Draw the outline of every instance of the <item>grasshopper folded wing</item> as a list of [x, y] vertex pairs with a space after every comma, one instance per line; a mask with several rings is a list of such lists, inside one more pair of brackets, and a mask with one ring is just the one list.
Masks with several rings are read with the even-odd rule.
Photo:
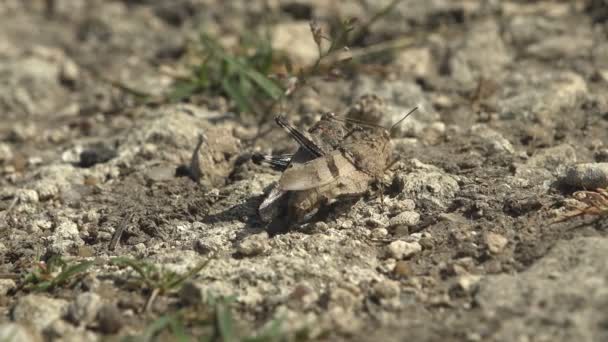
[[314, 159], [306, 163], [294, 165], [284, 171], [279, 182], [280, 188], [284, 191], [299, 191], [312, 189], [332, 183], [341, 177], [346, 177], [356, 170], [355, 166], [338, 151], [335, 151], [324, 157]]

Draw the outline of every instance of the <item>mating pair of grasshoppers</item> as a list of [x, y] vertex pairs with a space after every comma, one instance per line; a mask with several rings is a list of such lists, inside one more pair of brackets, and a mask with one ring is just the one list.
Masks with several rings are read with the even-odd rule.
[[417, 109], [417, 106], [389, 129], [376, 125], [352, 119], [341, 119], [331, 113], [326, 114], [306, 132], [298, 130], [282, 116], [277, 116], [275, 120], [278, 125], [286, 130], [291, 137], [299, 144], [298, 150], [293, 154], [273, 156], [256, 155], [254, 161], [264, 161], [283, 172], [278, 182], [272, 188], [258, 209], [261, 219], [265, 222], [271, 222], [280, 217], [286, 218], [288, 223], [300, 223], [308, 221], [324, 206], [345, 198], [356, 198], [366, 193], [371, 183], [380, 178], [392, 163], [391, 130]]

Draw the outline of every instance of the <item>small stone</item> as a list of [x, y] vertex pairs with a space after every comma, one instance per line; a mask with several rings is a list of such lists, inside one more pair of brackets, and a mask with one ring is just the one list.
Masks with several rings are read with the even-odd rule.
[[398, 172], [394, 178], [393, 183], [402, 194], [402, 196], [418, 201], [428, 202], [443, 208], [447, 208], [459, 189], [458, 178], [449, 174], [433, 165], [425, 164], [413, 158], [409, 163], [408, 169], [414, 169], [407, 172]]
[[395, 266], [393, 270], [394, 275], [397, 277], [403, 278], [404, 277], [408, 277], [412, 275], [412, 270], [408, 262], [406, 261], [401, 260], [401, 261], [396, 262]]
[[79, 79], [79, 71], [78, 67], [75, 62], [69, 59], [65, 59], [61, 66], [60, 71], [59, 77], [61, 82], [69, 87], [73, 87]]
[[[337, 307], [332, 309], [328, 310], [327, 315], [331, 323], [330, 323], [333, 328], [337, 334], [348, 336], [354, 336], [357, 332], [361, 331], [364, 324], [364, 320], [360, 318], [352, 311], [347, 311], [341, 308]], [[314, 336], [312, 339], [315, 340]]]
[[347, 310], [352, 309], [356, 305], [357, 301], [357, 296], [350, 291], [343, 288], [337, 287], [339, 288], [332, 288], [329, 295], [329, 299], [328, 308], [330, 309], [338, 307]]
[[0, 143], [0, 163], [2, 162], [6, 162], [13, 159], [13, 153], [11, 148], [10, 145], [9, 145], [5, 143]]
[[396, 214], [406, 211], [414, 211], [414, 210], [416, 206], [415, 202], [411, 199], [405, 199], [403, 200], [395, 201], [391, 208], [391, 213]]
[[237, 248], [237, 252], [245, 256], [253, 256], [258, 255], [264, 253], [270, 249], [268, 241], [268, 232], [263, 232], [258, 234], [248, 236], [244, 240], [240, 242]]
[[67, 219], [62, 219], [54, 230], [53, 234], [48, 238], [51, 242], [50, 246], [48, 247], [50, 252], [61, 254], [65, 253], [68, 249], [84, 245], [84, 242], [80, 236], [80, 233], [77, 224]]
[[70, 305], [68, 308], [68, 318], [73, 322], [79, 325], [86, 325], [92, 322], [96, 317], [101, 305], [101, 300], [100, 296], [95, 293], [90, 292], [86, 292], [77, 296], [75, 300]]
[[15, 342], [33, 342], [42, 341], [41, 337], [33, 334], [24, 326], [20, 324], [7, 322], [7, 323], [0, 324], [0, 341]]
[[290, 57], [305, 65], [310, 65], [315, 62], [318, 57], [318, 49], [311, 33], [310, 25], [308, 21], [296, 21], [277, 24], [272, 31], [272, 45], [273, 49], [288, 51]]
[[564, 169], [569, 164], [576, 162], [576, 150], [571, 145], [565, 144], [561, 144], [556, 146], [551, 147], [541, 150], [536, 153], [526, 161], [526, 166], [534, 168], [544, 168], [548, 170], [555, 170]]
[[393, 236], [398, 237], [396, 238], [408, 236], [410, 233], [410, 228], [406, 225], [398, 225], [391, 228], [391, 229]]
[[98, 211], [96, 210], [90, 210], [85, 213], [84, 218], [85, 222], [91, 223], [95, 223], [99, 221], [100, 215]]
[[608, 162], [608, 148], [604, 148], [599, 150], [594, 153], [594, 159], [598, 162]]
[[414, 211], [405, 211], [394, 217], [389, 220], [389, 226], [392, 227], [398, 226], [400, 225], [404, 225], [409, 227], [414, 226], [419, 223], [420, 219], [420, 214]]
[[318, 300], [318, 296], [314, 290], [310, 287], [304, 284], [299, 284], [291, 292], [288, 297], [288, 305], [294, 309], [298, 308], [303, 309], [312, 308]]
[[588, 163], [573, 165], [567, 169], [564, 177], [562, 177], [562, 182], [567, 185], [575, 187], [579, 189], [584, 189], [593, 190], [599, 188], [604, 188], [608, 187], [608, 162], [602, 163]]
[[489, 232], [484, 235], [484, 241], [490, 252], [494, 254], [500, 254], [504, 249], [508, 243], [508, 239], [501, 235], [493, 232]]
[[460, 289], [468, 293], [472, 292], [481, 280], [481, 276], [477, 275], [465, 274], [458, 277], [457, 284]]
[[31, 189], [21, 189], [17, 191], [16, 195], [20, 202], [21, 203], [37, 203], [39, 202], [39, 198], [38, 194], [35, 190]]
[[328, 230], [329, 228], [329, 227], [326, 222], [318, 221], [320, 222], [316, 222], [314, 225], [315, 230], [318, 231], [323, 232]]
[[10, 290], [16, 287], [16, 284], [14, 280], [10, 279], [0, 279], [0, 297], [5, 296], [7, 295]]
[[372, 296], [379, 299], [387, 299], [395, 297], [399, 295], [400, 291], [399, 282], [392, 280], [384, 280], [377, 283], [372, 287], [371, 292]]
[[38, 194], [39, 200], [43, 201], [51, 199], [56, 197], [59, 192], [59, 190], [56, 185], [49, 182], [46, 182], [42, 181], [44, 182], [40, 182], [35, 186], [35, 190], [36, 190]]
[[507, 153], [511, 154], [515, 152], [515, 150], [510, 142], [505, 138], [498, 132], [492, 129], [484, 124], [476, 124], [471, 127], [470, 132], [473, 135], [481, 138], [488, 148], [489, 152], [494, 153]]
[[97, 144], [81, 152], [80, 155], [79, 166], [84, 168], [88, 168], [93, 166], [97, 164], [104, 163], [116, 157], [118, 153], [114, 150], [102, 144]]
[[591, 49], [594, 44], [593, 40], [589, 37], [572, 36], [564, 35], [563, 36], [547, 37], [538, 42], [527, 47], [526, 54], [535, 57], [546, 60], [569, 59], [584, 57], [589, 57]]
[[205, 303], [207, 299], [207, 288], [198, 283], [191, 281], [186, 281], [182, 286], [180, 290], [180, 297], [182, 302], [187, 305], [197, 305], [201, 303]]
[[36, 294], [29, 294], [18, 299], [12, 311], [12, 318], [15, 322], [32, 325], [37, 331], [41, 331], [48, 326], [54, 321], [60, 319], [64, 314], [68, 306], [68, 302], [62, 299], [56, 299]]
[[158, 166], [152, 167], [145, 171], [145, 176], [149, 181], [154, 182], [161, 182], [168, 181], [174, 178], [175, 172], [175, 167], [168, 165], [162, 165]]
[[432, 69], [432, 57], [430, 49], [426, 46], [421, 48], [414, 48], [402, 50], [397, 56], [395, 62], [403, 72], [411, 74], [417, 77], [423, 77], [429, 74]]
[[123, 315], [119, 309], [114, 305], [107, 304], [100, 308], [97, 315], [97, 319], [100, 331], [105, 334], [115, 334], [121, 329], [124, 324]]
[[369, 219], [368, 217], [365, 221], [366, 226], [370, 228], [376, 228], [385, 226], [385, 220], [384, 222], [381, 218], [375, 217], [370, 217]]
[[13, 142], [22, 142], [29, 141], [33, 140], [36, 135], [38, 134], [38, 130], [34, 123], [32, 122], [26, 124], [17, 124], [13, 125], [12, 129], [9, 133], [9, 140]]
[[370, 236], [374, 239], [381, 239], [385, 238], [388, 234], [388, 230], [384, 228], [376, 228], [372, 230]]
[[59, 225], [55, 228], [53, 233], [55, 237], [60, 238], [71, 239], [79, 236], [79, 232], [77, 224], [69, 220], [65, 219], [58, 224]]
[[411, 256], [420, 252], [422, 249], [421, 245], [417, 242], [408, 242], [400, 240], [391, 242], [387, 248], [389, 256], [394, 258], [398, 260], [410, 257]]
[[43, 333], [44, 337], [51, 341], [97, 341], [97, 336], [91, 331], [77, 327], [66, 321], [61, 319], [59, 319], [54, 321], [48, 326], [44, 329]]

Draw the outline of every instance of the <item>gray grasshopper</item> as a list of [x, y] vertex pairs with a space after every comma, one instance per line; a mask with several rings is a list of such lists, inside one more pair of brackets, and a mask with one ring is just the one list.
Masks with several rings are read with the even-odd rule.
[[[342, 199], [358, 197], [366, 193], [371, 183], [381, 177], [391, 162], [392, 148], [390, 138], [390, 131], [383, 127], [354, 120], [342, 120], [329, 113], [306, 132], [302, 132], [295, 128], [282, 116], [278, 116], [275, 120], [300, 146], [294, 155], [266, 156], [258, 156], [256, 161], [264, 161], [283, 172], [278, 182], [272, 189], [259, 208], [260, 217], [265, 222], [270, 222], [279, 217], [286, 217], [289, 223], [302, 223], [311, 219], [322, 207]], [[397, 125], [418, 108], [415, 108], [396, 124]]]

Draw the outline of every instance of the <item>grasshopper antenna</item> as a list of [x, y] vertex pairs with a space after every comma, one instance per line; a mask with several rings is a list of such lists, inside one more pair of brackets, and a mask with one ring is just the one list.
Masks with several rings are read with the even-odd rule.
[[397, 126], [409, 116], [418, 109], [418, 106], [416, 106], [402, 118], [394, 124], [393, 124], [389, 130], [389, 133], [392, 133], [394, 128]]

